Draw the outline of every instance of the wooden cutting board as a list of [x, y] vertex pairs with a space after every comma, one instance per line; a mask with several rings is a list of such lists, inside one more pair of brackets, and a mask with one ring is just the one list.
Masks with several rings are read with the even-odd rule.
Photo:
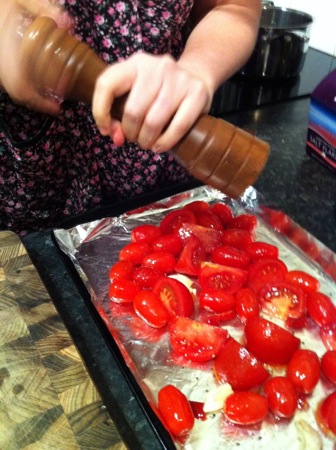
[[10, 231], [0, 232], [0, 450], [15, 450], [20, 449], [31, 450], [58, 449], [65, 450], [86, 449], [107, 449], [122, 450], [126, 449], [93, 384], [78, 352], [26, 251], [18, 236]]

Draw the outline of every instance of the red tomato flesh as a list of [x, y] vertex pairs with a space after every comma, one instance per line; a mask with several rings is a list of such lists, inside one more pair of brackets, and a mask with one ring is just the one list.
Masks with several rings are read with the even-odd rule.
[[161, 415], [168, 430], [175, 436], [180, 437], [188, 435], [194, 426], [194, 417], [192, 409], [188, 399], [179, 389], [172, 385], [167, 385], [161, 389], [158, 394], [158, 408]]
[[169, 321], [171, 317], [168, 311], [158, 296], [151, 291], [147, 290], [143, 290], [136, 295], [133, 303], [136, 314], [141, 318], [149, 325], [155, 328], [161, 328], [165, 326]]
[[300, 347], [300, 339], [295, 336], [285, 329], [272, 322], [260, 317], [254, 317], [247, 321], [245, 327], [246, 347], [261, 361], [268, 364], [279, 365], [283, 365], [288, 363], [294, 353]]
[[297, 349], [292, 356], [288, 364], [287, 369], [286, 375], [292, 382], [298, 392], [304, 394], [310, 394], [314, 389], [320, 377], [320, 363], [319, 359], [317, 355], [314, 351], [306, 349]]
[[177, 317], [170, 327], [170, 341], [173, 349], [179, 354], [192, 361], [203, 362], [208, 361], [216, 357], [224, 343], [228, 337], [228, 332], [222, 328], [199, 322], [189, 318], [183, 317]]
[[261, 258], [263, 259], [257, 260], [250, 265], [248, 272], [247, 286], [254, 290], [258, 294], [260, 289], [267, 283], [271, 283], [275, 281], [283, 281], [288, 270], [284, 262], [276, 258]]
[[222, 289], [228, 293], [233, 293], [242, 287], [245, 282], [248, 273], [244, 270], [209, 262], [203, 262], [201, 266], [199, 273], [199, 281], [201, 288], [205, 290], [210, 289]]
[[318, 408], [316, 412], [316, 418], [317, 422], [324, 433], [332, 439], [335, 439], [336, 435], [336, 413], [335, 415], [336, 407], [336, 392], [333, 393], [326, 397], [321, 403]]
[[206, 253], [210, 253], [221, 243], [222, 232], [218, 230], [212, 228], [204, 227], [200, 225], [194, 224], [183, 224], [179, 229], [178, 227], [177, 233], [185, 244], [191, 236], [196, 236], [201, 242], [206, 252]]
[[195, 276], [198, 274], [201, 264], [206, 258], [206, 252], [203, 245], [199, 239], [195, 236], [190, 236], [185, 245], [175, 265], [175, 272]]
[[288, 318], [298, 318], [305, 314], [306, 308], [306, 297], [303, 291], [297, 286], [292, 285], [289, 283], [281, 281], [273, 281], [275, 282], [268, 283], [261, 288], [258, 295], [261, 308], [263, 312], [271, 316], [285, 320]]
[[240, 392], [235, 392], [227, 397], [224, 404], [224, 413], [227, 419], [232, 422], [239, 425], [252, 425], [261, 422], [268, 415], [268, 403], [266, 397], [254, 392], [246, 391], [242, 391]]
[[277, 376], [271, 378], [267, 380], [264, 386], [264, 391], [268, 401], [269, 408], [275, 416], [288, 419], [294, 416], [298, 405], [298, 395], [294, 386], [290, 379], [286, 377], [282, 376]]
[[324, 353], [324, 354], [321, 359], [321, 368], [324, 374], [332, 383], [336, 384], [336, 350], [329, 350]]
[[193, 315], [194, 311], [194, 302], [191, 294], [187, 287], [184, 284], [177, 280], [165, 276], [156, 281], [153, 287], [153, 292], [160, 297], [161, 300], [170, 313], [171, 317], [175, 317], [176, 315], [189, 317]]
[[269, 377], [269, 373], [259, 361], [243, 346], [234, 339], [230, 337], [224, 344], [214, 361], [214, 372], [216, 377], [220, 383], [229, 383], [233, 390], [246, 391], [262, 385]]
[[187, 224], [189, 223], [196, 224], [197, 222], [195, 215], [191, 210], [183, 209], [179, 209], [170, 212], [163, 218], [160, 224], [160, 229], [162, 234], [171, 234], [178, 230], [183, 224]]

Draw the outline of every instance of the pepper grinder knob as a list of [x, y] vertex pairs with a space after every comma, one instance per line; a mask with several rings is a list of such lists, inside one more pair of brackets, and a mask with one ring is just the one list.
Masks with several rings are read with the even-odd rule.
[[[172, 150], [175, 157], [194, 177], [207, 184], [234, 198], [242, 194], [247, 187], [253, 185], [262, 171], [268, 159], [270, 147], [268, 143], [223, 120], [207, 115], [201, 115], [189, 131]], [[91, 104], [96, 79], [107, 66], [105, 62], [87, 45], [81, 42], [71, 35], [64, 29], [58, 28], [56, 24], [52, 19], [45, 17], [39, 17], [30, 24], [25, 31], [20, 49], [20, 55], [35, 86], [42, 92], [49, 92], [58, 94], [65, 98], [76, 101], [81, 101]], [[122, 116], [126, 95], [115, 100], [112, 107], [112, 115], [120, 120]]]

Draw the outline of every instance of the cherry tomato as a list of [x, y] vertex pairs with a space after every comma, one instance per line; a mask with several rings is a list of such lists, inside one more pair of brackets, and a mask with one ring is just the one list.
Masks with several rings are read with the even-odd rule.
[[244, 213], [237, 216], [233, 217], [229, 224], [230, 229], [231, 228], [237, 228], [246, 230], [250, 232], [252, 232], [255, 228], [257, 224], [257, 220], [255, 216], [251, 214], [245, 213]]
[[268, 221], [269, 223], [273, 228], [281, 233], [286, 235], [291, 226], [291, 220], [286, 214], [281, 211], [272, 209], [267, 207], [262, 207], [263, 210], [267, 212], [268, 216]]
[[122, 304], [129, 303], [133, 302], [136, 295], [140, 290], [140, 286], [136, 284], [130, 280], [124, 279], [118, 279], [110, 284], [109, 291], [109, 296], [110, 300], [116, 303]]
[[229, 229], [225, 229], [222, 233], [222, 244], [225, 245], [229, 245], [240, 249], [245, 250], [248, 246], [253, 240], [253, 234], [250, 232], [246, 230], [237, 228], [227, 228]]
[[204, 227], [208, 228], [212, 228], [220, 231], [224, 229], [223, 225], [220, 219], [210, 210], [206, 211], [203, 211], [195, 213], [197, 221], [198, 224]]
[[288, 419], [294, 416], [298, 405], [298, 395], [294, 386], [292, 382], [289, 378], [282, 376], [276, 376], [267, 380], [264, 386], [264, 391], [268, 401], [269, 408], [275, 416]]
[[215, 248], [211, 254], [211, 258], [214, 263], [245, 269], [249, 264], [250, 260], [249, 256], [245, 251], [232, 246], [222, 245]]
[[228, 311], [233, 311], [235, 307], [235, 298], [232, 294], [228, 293], [221, 289], [207, 289], [209, 290], [204, 290], [200, 292], [199, 298], [199, 302], [200, 308], [210, 312], [220, 313], [224, 313]]
[[333, 323], [333, 324], [320, 327], [319, 333], [322, 341], [324, 345], [327, 350], [336, 350], [336, 323]]
[[246, 347], [261, 361], [268, 364], [279, 365], [283, 365], [288, 363], [294, 353], [300, 347], [300, 339], [295, 336], [287, 330], [272, 322], [260, 317], [253, 317], [247, 321], [245, 327]]
[[156, 269], [152, 267], [146, 267], [140, 266], [135, 269], [132, 276], [132, 281], [137, 284], [142, 288], [152, 288], [155, 282], [162, 276], [163, 276], [163, 273]]
[[210, 210], [210, 205], [206, 201], [200, 200], [195, 200], [185, 205], [183, 208], [186, 209], [190, 210], [195, 213], [204, 212], [206, 212]]
[[150, 244], [152, 243], [154, 239], [158, 238], [161, 234], [160, 228], [158, 226], [150, 224], [143, 224], [134, 228], [131, 233], [131, 241], [134, 242], [145, 242]]
[[239, 392], [235, 392], [227, 397], [224, 403], [224, 412], [225, 416], [229, 421], [239, 425], [250, 425], [258, 423], [265, 419], [268, 413], [268, 403], [266, 397], [254, 392], [246, 391]]
[[172, 253], [165, 251], [155, 251], [157, 252], [152, 252], [144, 256], [140, 264], [145, 267], [151, 267], [159, 271], [163, 274], [168, 274], [172, 273], [175, 267], [176, 262], [175, 258]]
[[227, 205], [223, 203], [216, 203], [211, 207], [211, 211], [221, 220], [222, 225], [226, 228], [233, 217], [233, 213], [230, 207]]
[[234, 339], [230, 337], [224, 344], [214, 361], [214, 374], [219, 383], [229, 383], [234, 391], [250, 390], [263, 384], [269, 378], [269, 373], [259, 361], [243, 346]]
[[336, 308], [332, 301], [331, 301], [330, 297], [320, 292], [310, 292], [307, 296], [307, 312], [310, 317], [320, 326], [330, 325], [336, 322]]
[[165, 426], [175, 436], [180, 437], [188, 435], [194, 426], [194, 415], [190, 404], [187, 398], [179, 389], [172, 385], [167, 385], [158, 391], [158, 409], [163, 418]]
[[177, 229], [181, 227], [181, 225], [189, 223], [196, 224], [197, 222], [195, 215], [191, 210], [185, 209], [180, 209], [169, 212], [163, 219], [160, 224], [160, 229], [162, 234], [170, 234], [174, 233]]
[[210, 289], [222, 289], [228, 293], [233, 293], [242, 287], [245, 281], [247, 276], [247, 272], [241, 269], [231, 267], [213, 263], [205, 262], [201, 263], [201, 267], [199, 273], [199, 281], [201, 288], [205, 290]]
[[160, 236], [153, 241], [151, 245], [152, 251], [167, 251], [171, 253], [175, 256], [177, 256], [181, 253], [183, 246], [182, 240], [179, 237], [179, 236], [174, 233], [175, 234], [167, 234]]
[[109, 278], [111, 282], [115, 281], [117, 279], [131, 279], [135, 268], [134, 264], [129, 261], [124, 260], [120, 261], [117, 261], [110, 269], [109, 274]]
[[332, 383], [336, 384], [336, 350], [327, 350], [323, 355], [321, 359], [321, 368], [324, 374]]
[[292, 382], [298, 392], [304, 394], [310, 394], [314, 389], [316, 385], [319, 380], [320, 374], [320, 363], [319, 359], [317, 355], [314, 351], [306, 349], [299, 349], [294, 352], [288, 364], [287, 369], [286, 375]]
[[275, 281], [280, 281], [284, 280], [285, 275], [287, 272], [287, 267], [284, 262], [276, 258], [262, 258], [264, 259], [257, 260], [251, 264], [248, 270], [248, 274], [247, 285], [251, 288], [258, 294], [259, 290], [267, 283], [271, 283]]
[[210, 253], [220, 244], [221, 240], [222, 232], [218, 230], [211, 228], [204, 227], [200, 225], [190, 224], [184, 224], [177, 230], [178, 234], [184, 243], [186, 243], [188, 239], [192, 236], [196, 236], [201, 242], [206, 252]]
[[195, 236], [190, 236], [185, 245], [176, 263], [175, 267], [175, 271], [179, 273], [190, 275], [197, 275], [199, 271], [201, 263], [206, 260], [206, 252], [203, 245], [199, 239]]
[[152, 289], [154, 293], [158, 295], [163, 303], [170, 313], [171, 316], [173, 317], [177, 315], [190, 317], [194, 312], [194, 302], [191, 294], [187, 287], [181, 282], [175, 279], [164, 276], [159, 279], [154, 285]]
[[141, 318], [149, 325], [155, 328], [161, 328], [165, 326], [171, 318], [170, 314], [160, 299], [159, 296], [148, 290], [142, 290], [135, 296], [133, 304], [136, 314]]
[[306, 297], [303, 291], [297, 286], [281, 281], [273, 281], [275, 282], [265, 284], [259, 291], [259, 300], [262, 311], [271, 316], [286, 320], [288, 317], [293, 318], [298, 318], [304, 315], [306, 310]]
[[263, 258], [278, 258], [279, 254], [279, 250], [277, 246], [264, 242], [259, 241], [255, 241], [248, 244], [246, 250], [251, 260], [254, 261]]
[[185, 317], [176, 317], [170, 328], [170, 340], [172, 347], [178, 354], [182, 355], [187, 359], [192, 361], [203, 362], [208, 361], [216, 357], [224, 343], [228, 337], [228, 332], [221, 328], [204, 323]]
[[249, 288], [244, 288], [244, 287], [236, 291], [234, 295], [236, 299], [235, 304], [235, 308], [237, 316], [244, 325], [248, 319], [259, 315], [260, 311], [260, 307], [259, 302], [257, 296], [253, 290]]
[[285, 276], [285, 281], [287, 281], [300, 287], [305, 293], [315, 292], [319, 289], [320, 285], [319, 281], [316, 278], [309, 274], [303, 271], [299, 270], [291, 270], [293, 271], [288, 271]]
[[121, 249], [120, 253], [119, 254], [119, 259], [122, 260], [126, 260], [132, 262], [133, 264], [137, 264], [140, 265], [144, 256], [150, 253], [151, 249], [148, 243], [144, 242], [131, 242]]
[[336, 391], [326, 397], [321, 403], [318, 408], [316, 412], [316, 419], [322, 431], [328, 436], [332, 439], [335, 439], [336, 435], [336, 413], [335, 415], [336, 407]]

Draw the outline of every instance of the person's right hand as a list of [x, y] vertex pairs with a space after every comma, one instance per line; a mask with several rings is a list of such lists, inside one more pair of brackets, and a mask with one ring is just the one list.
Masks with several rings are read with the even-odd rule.
[[0, 89], [5, 90], [14, 101], [35, 110], [52, 114], [57, 114], [60, 109], [59, 103], [54, 99], [48, 98], [34, 86], [30, 79], [29, 68], [25, 66], [23, 59], [19, 57], [19, 50], [23, 32], [27, 23], [39, 16], [47, 16], [55, 20], [58, 26], [69, 29], [73, 27], [73, 22], [69, 14], [62, 9], [54, 0], [0, 0]]

